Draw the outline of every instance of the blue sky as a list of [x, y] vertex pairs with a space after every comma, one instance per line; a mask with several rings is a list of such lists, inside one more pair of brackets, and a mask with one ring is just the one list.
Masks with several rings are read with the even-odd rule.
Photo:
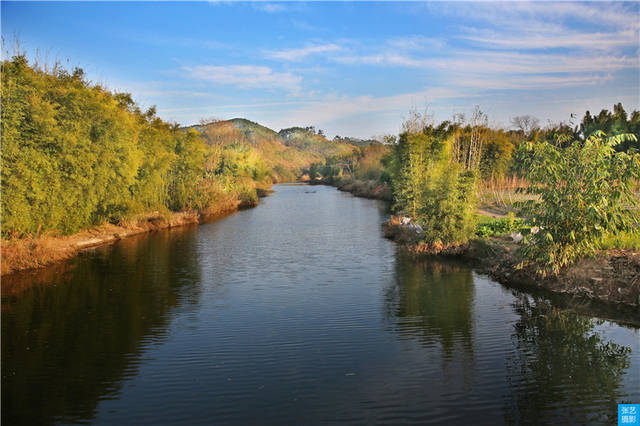
[[2, 35], [9, 50], [16, 36], [31, 58], [83, 67], [91, 80], [115, 90], [130, 92], [143, 107], [157, 105], [159, 116], [185, 125], [197, 123], [201, 118], [247, 118], [277, 129], [298, 125], [314, 125], [330, 135], [366, 137], [397, 133], [410, 108], [427, 109], [438, 120], [450, 118], [453, 113], [468, 113], [478, 104], [495, 126], [508, 126], [512, 116], [530, 114], [544, 122], [568, 121], [572, 112], [581, 117], [587, 109], [597, 111], [621, 100], [627, 110], [640, 109], [640, 3], [572, 3], [533, 2], [483, 3], [443, 2], [423, 3], [349, 2], [271, 3], [203, 2], [193, 3], [147, 2], [137, 3], [25, 2], [2, 2]]

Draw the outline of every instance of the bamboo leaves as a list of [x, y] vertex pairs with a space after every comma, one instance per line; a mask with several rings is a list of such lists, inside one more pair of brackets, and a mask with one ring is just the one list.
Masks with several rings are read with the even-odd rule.
[[630, 183], [640, 178], [640, 168], [636, 167], [640, 160], [640, 155], [633, 152], [616, 152], [614, 147], [622, 142], [635, 139], [635, 135], [619, 135], [608, 138], [602, 131], [595, 131], [585, 142], [574, 141], [565, 148], [545, 142], [523, 147], [525, 177], [531, 182], [525, 192], [535, 195], [536, 199], [521, 203], [522, 214], [535, 220], [546, 231], [535, 236], [532, 245], [524, 249], [525, 263], [536, 264], [540, 274], [558, 273], [560, 269], [580, 257], [594, 253], [603, 237], [623, 231], [636, 232], [640, 217], [638, 210], [639, 203]]

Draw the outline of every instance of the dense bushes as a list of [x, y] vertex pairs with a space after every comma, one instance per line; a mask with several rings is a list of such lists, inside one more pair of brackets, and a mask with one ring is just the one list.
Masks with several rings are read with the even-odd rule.
[[34, 232], [39, 229], [59, 229], [65, 232], [70, 232], [125, 211], [130, 200], [130, 187], [136, 183], [137, 172], [142, 160], [142, 154], [134, 142], [138, 134], [136, 118], [113, 97], [98, 86], [90, 87], [84, 82], [82, 73], [78, 70], [71, 74], [57, 68], [50, 74], [30, 68], [23, 55], [2, 63], [2, 136], [2, 202], [3, 232]]
[[128, 94], [113, 94], [102, 87], [88, 83], [79, 68], [70, 73], [59, 67], [47, 71], [30, 66], [23, 54], [2, 62], [2, 237], [52, 230], [71, 233], [106, 221], [116, 221], [130, 214], [149, 210], [205, 208], [221, 196], [221, 192], [239, 191], [244, 198], [253, 199], [245, 179], [263, 181], [270, 172], [250, 149], [233, 146], [218, 150], [204, 143], [197, 131], [183, 130], [156, 117], [154, 108], [142, 113]]
[[403, 133], [395, 144], [390, 158], [387, 162], [392, 184], [394, 199], [394, 208], [397, 212], [415, 217], [424, 227], [423, 239], [428, 243], [442, 244], [447, 245], [465, 242], [472, 237], [475, 229], [474, 214], [476, 203], [476, 187], [477, 171], [473, 162], [465, 162], [462, 158], [468, 158], [469, 149], [467, 145], [465, 156], [458, 156], [460, 141], [450, 132], [433, 132], [431, 128], [426, 128], [420, 133]]
[[555, 273], [578, 258], [595, 252], [603, 238], [625, 231], [635, 233], [640, 219], [639, 202], [632, 186], [634, 180], [640, 179], [640, 154], [633, 152], [616, 152], [614, 148], [627, 140], [635, 141], [635, 135], [623, 135], [607, 138], [603, 132], [596, 131], [585, 141], [572, 141], [565, 149], [546, 142], [528, 145], [522, 149], [527, 151], [523, 157], [525, 176], [531, 183], [526, 191], [538, 197], [523, 203], [523, 214], [535, 221], [543, 229], [533, 236], [533, 244], [525, 248], [525, 262], [537, 264], [541, 273], [549, 271]]

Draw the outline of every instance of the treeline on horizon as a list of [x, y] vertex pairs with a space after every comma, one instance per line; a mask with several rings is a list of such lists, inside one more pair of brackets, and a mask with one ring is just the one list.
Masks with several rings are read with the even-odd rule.
[[[640, 150], [640, 111], [635, 110], [629, 115], [625, 110], [622, 103], [614, 104], [612, 111], [603, 108], [596, 116], [587, 111], [581, 121], [576, 124], [563, 122], [551, 123], [544, 127], [540, 126], [539, 120], [529, 115], [513, 117], [511, 121], [512, 129], [493, 128], [488, 125], [488, 117], [477, 107], [468, 119], [462, 114], [455, 114], [452, 119], [436, 123], [426, 114], [413, 110], [404, 124], [399, 136], [385, 136], [383, 145], [391, 147], [397, 144], [402, 135], [425, 133], [437, 137], [454, 136], [460, 144], [471, 144], [472, 139], [478, 144], [480, 155], [477, 166], [481, 179], [486, 181], [500, 179], [507, 175], [517, 175], [522, 166], [523, 157], [519, 156], [518, 149], [528, 143], [547, 142], [564, 148], [572, 141], [584, 141], [598, 130], [610, 136], [625, 134], [634, 134], [637, 140], [626, 139], [613, 148], [618, 152], [628, 152], [632, 149]], [[329, 156], [325, 163], [313, 163], [313, 173], [315, 177], [321, 176], [329, 181], [336, 181], [346, 175], [364, 179], [375, 179], [381, 177], [390, 182], [390, 176], [386, 166], [382, 164], [387, 148], [375, 147], [376, 140], [352, 142], [364, 148], [351, 155]], [[350, 140], [336, 135], [335, 140]]]

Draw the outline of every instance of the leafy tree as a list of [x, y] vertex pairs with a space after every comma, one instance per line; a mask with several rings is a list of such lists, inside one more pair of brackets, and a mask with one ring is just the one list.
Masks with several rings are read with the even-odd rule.
[[623, 140], [619, 145], [614, 148], [619, 151], [627, 151], [632, 148], [640, 149], [640, 145], [637, 141], [640, 136], [640, 112], [636, 111], [632, 112], [631, 117], [629, 117], [622, 104], [618, 103], [613, 106], [613, 112], [603, 109], [597, 116], [593, 116], [587, 111], [579, 127], [581, 137], [586, 139], [597, 131], [601, 131], [610, 135], [618, 135], [628, 133], [636, 135], [636, 140], [628, 139]]
[[621, 231], [633, 231], [640, 218], [637, 208], [639, 203], [635, 196], [632, 183], [640, 177], [640, 154], [617, 152], [613, 147], [627, 139], [636, 140], [634, 135], [620, 135], [607, 138], [604, 133], [597, 131], [584, 142], [573, 140], [564, 148], [545, 142], [526, 145], [527, 154], [524, 158], [525, 176], [530, 182], [526, 192], [537, 197], [523, 203], [522, 213], [531, 218], [543, 229], [533, 237], [533, 244], [524, 249], [525, 263], [536, 264], [540, 273], [558, 273], [560, 269], [582, 256], [594, 253], [600, 240], [604, 235]]
[[403, 133], [394, 147], [391, 158], [388, 162], [392, 185], [396, 211], [416, 217], [424, 226], [423, 237], [427, 243], [450, 245], [464, 242], [473, 236], [474, 229], [475, 191], [477, 171], [467, 167], [471, 163], [467, 154], [459, 157], [455, 155], [457, 140], [447, 123], [435, 128], [429, 126], [419, 134]]
[[512, 118], [511, 121], [512, 126], [516, 128], [520, 135], [523, 140], [531, 138], [536, 131], [540, 128], [538, 119], [530, 115], [524, 115], [522, 116], [517, 116]]

